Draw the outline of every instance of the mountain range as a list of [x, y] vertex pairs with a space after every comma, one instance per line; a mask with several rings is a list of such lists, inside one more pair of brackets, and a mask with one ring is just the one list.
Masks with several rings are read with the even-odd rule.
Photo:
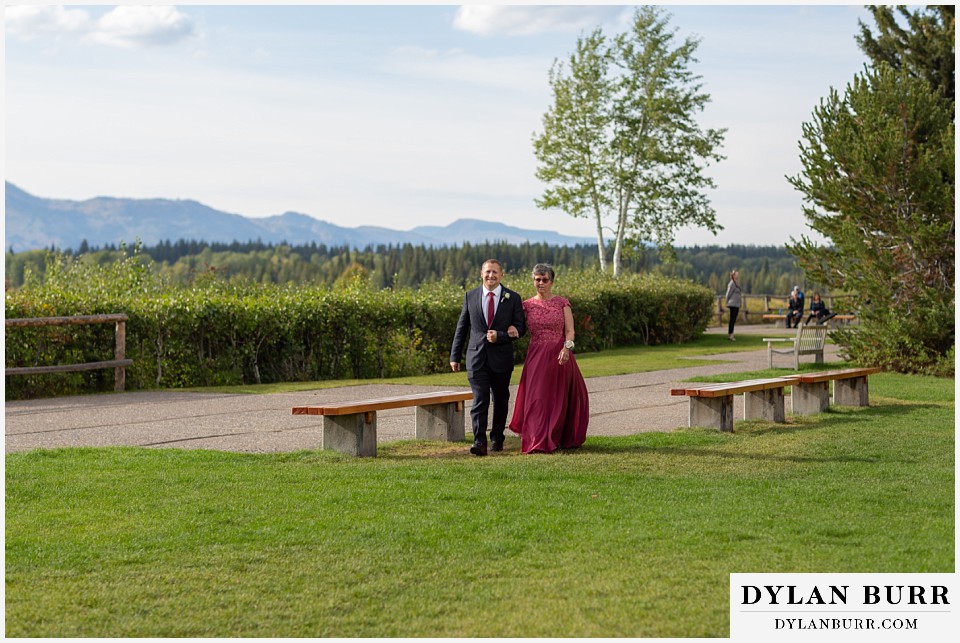
[[420, 226], [406, 232], [376, 226], [342, 227], [301, 213], [291, 212], [260, 218], [250, 218], [217, 210], [193, 200], [141, 199], [98, 197], [81, 201], [41, 198], [28, 193], [9, 182], [5, 182], [5, 248], [16, 252], [54, 247], [63, 250], [77, 250], [84, 240], [92, 247], [135, 243], [139, 239], [146, 247], [165, 241], [189, 240], [224, 243], [258, 241], [263, 243], [301, 245], [313, 242], [330, 246], [348, 246], [362, 249], [368, 245], [400, 245], [407, 244], [433, 246], [461, 245], [465, 242], [500, 241], [516, 244], [527, 242], [566, 246], [595, 243], [595, 239], [562, 235], [556, 232], [523, 229], [499, 223], [472, 219], [459, 219], [446, 226]]

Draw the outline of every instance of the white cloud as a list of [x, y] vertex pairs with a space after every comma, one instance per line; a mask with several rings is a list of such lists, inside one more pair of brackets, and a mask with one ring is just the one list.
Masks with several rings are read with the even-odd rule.
[[4, 15], [6, 33], [24, 40], [31, 40], [41, 35], [78, 35], [88, 32], [92, 26], [92, 20], [86, 11], [74, 9], [66, 9], [61, 6], [19, 5], [6, 7]]
[[528, 35], [551, 32], [574, 32], [592, 28], [622, 11], [622, 7], [570, 6], [556, 6], [464, 5], [459, 8], [454, 21], [455, 28], [483, 35]]
[[173, 7], [165, 6], [120, 6], [105, 14], [98, 22], [97, 30], [90, 36], [96, 41], [103, 44], [124, 47], [131, 47], [173, 44], [193, 34], [195, 29], [190, 18]]
[[25, 5], [8, 7], [5, 13], [6, 33], [22, 40], [33, 40], [40, 36], [66, 37], [109, 46], [127, 48], [170, 45], [196, 34], [196, 28], [190, 17], [169, 6], [117, 6], [96, 20], [85, 10], [65, 8], [61, 6], [40, 6]]

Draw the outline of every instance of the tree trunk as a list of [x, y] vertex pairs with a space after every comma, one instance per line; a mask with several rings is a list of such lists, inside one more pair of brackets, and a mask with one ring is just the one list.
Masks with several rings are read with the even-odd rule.
[[627, 224], [628, 205], [630, 201], [630, 192], [628, 191], [626, 196], [620, 206], [618, 216], [616, 231], [615, 245], [613, 257], [613, 277], [618, 277], [621, 271], [621, 262], [623, 245]]
[[624, 235], [622, 225], [618, 228], [613, 256], [613, 277], [615, 278], [619, 276], [621, 269], [621, 262], [623, 239]]
[[601, 273], [606, 273], [606, 261], [603, 237], [602, 220], [600, 212], [595, 212], [596, 229], [600, 270]]

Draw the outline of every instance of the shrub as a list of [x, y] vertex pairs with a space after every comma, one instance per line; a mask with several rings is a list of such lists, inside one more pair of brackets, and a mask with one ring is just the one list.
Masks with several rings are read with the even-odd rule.
[[[172, 287], [153, 275], [135, 255], [101, 267], [70, 258], [51, 256], [45, 283], [34, 283], [6, 295], [6, 317], [61, 316], [126, 312], [126, 355], [135, 362], [127, 371], [127, 389], [388, 377], [448, 370], [449, 352], [465, 289], [446, 281], [423, 285], [419, 289], [373, 290], [364, 279], [350, 279], [334, 290], [321, 286], [280, 286], [237, 281], [227, 282], [205, 273], [189, 287]], [[680, 343], [700, 335], [709, 323], [713, 298], [708, 289], [675, 279], [649, 276], [627, 276], [616, 280], [597, 274], [570, 274], [559, 277], [556, 293], [570, 298], [575, 314], [578, 350], [598, 350], [622, 345]], [[112, 326], [69, 326], [6, 334], [7, 366], [98, 361], [112, 357]], [[110, 370], [82, 374], [10, 377], [7, 381], [7, 398], [107, 390], [113, 385]], [[523, 277], [504, 282], [528, 298], [535, 292], [529, 278]], [[517, 360], [523, 360], [528, 340], [518, 343]]]

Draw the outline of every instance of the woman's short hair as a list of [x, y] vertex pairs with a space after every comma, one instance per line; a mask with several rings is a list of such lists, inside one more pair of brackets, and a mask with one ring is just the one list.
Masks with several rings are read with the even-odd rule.
[[552, 283], [555, 279], [555, 274], [553, 269], [551, 265], [544, 263], [538, 263], [533, 267], [532, 272], [532, 276], [543, 275], [547, 275]]

